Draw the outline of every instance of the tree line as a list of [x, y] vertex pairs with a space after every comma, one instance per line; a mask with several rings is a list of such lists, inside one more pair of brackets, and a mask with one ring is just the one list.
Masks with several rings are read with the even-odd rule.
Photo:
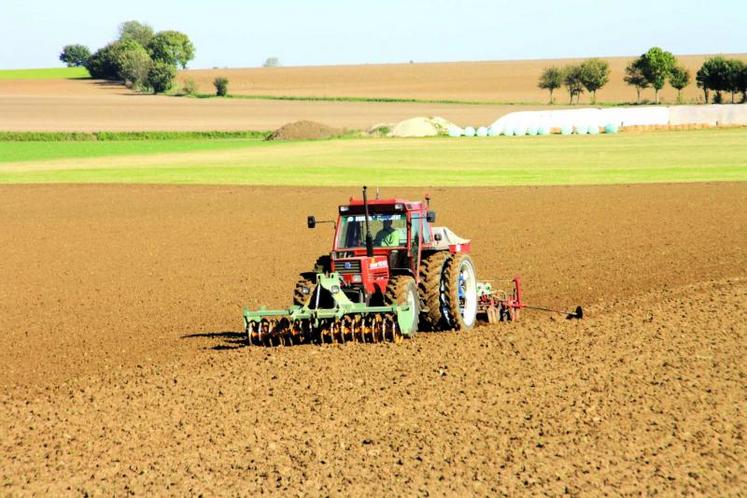
[[[655, 103], [659, 104], [659, 93], [667, 82], [678, 91], [677, 101], [682, 102], [681, 91], [692, 82], [691, 73], [679, 63], [673, 54], [658, 47], [654, 47], [628, 64], [625, 69], [624, 82], [635, 88], [637, 93], [636, 102], [641, 103], [641, 91], [648, 88], [654, 88]], [[572, 64], [561, 67], [553, 66], [544, 69], [539, 79], [538, 87], [549, 91], [550, 103], [554, 102], [553, 91], [565, 86], [569, 95], [570, 104], [579, 102], [580, 95], [586, 90], [591, 96], [591, 102], [596, 103], [596, 92], [608, 83], [610, 71], [608, 63], [602, 59], [592, 58], [577, 64]], [[727, 59], [721, 56], [707, 58], [697, 73], [695, 79], [698, 87], [703, 90], [706, 104], [712, 98], [713, 103], [723, 103], [723, 93], [731, 93], [731, 102], [735, 103], [735, 94], [742, 93], [742, 103], [747, 102], [747, 64], [737, 59]]]
[[194, 46], [186, 34], [176, 31], [161, 31], [156, 33], [150, 25], [136, 21], [128, 21], [119, 25], [119, 38], [93, 53], [85, 46], [79, 44], [65, 45], [59, 59], [69, 66], [84, 66], [93, 78], [124, 82], [127, 86], [141, 91], [164, 92], [172, 88], [176, 75], [178, 66], [185, 68], [188, 62], [194, 58]]

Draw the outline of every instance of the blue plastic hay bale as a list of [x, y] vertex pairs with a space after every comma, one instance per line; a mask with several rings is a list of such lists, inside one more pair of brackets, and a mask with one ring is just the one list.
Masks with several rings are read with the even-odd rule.
[[464, 128], [464, 136], [469, 137], [474, 137], [476, 133], [476, 132], [474, 128], [470, 126], [468, 126]]
[[492, 126], [488, 128], [488, 136], [492, 137], [501, 135], [500, 134], [500, 130], [497, 128]]
[[564, 135], [571, 135], [573, 131], [573, 128], [569, 126], [566, 125], [561, 128], [561, 134]]
[[538, 130], [537, 127], [531, 126], [529, 126], [526, 133], [527, 135], [534, 136], [538, 134]]
[[550, 131], [549, 127], [544, 126], [540, 126], [537, 131], [537, 134], [543, 136], [545, 136], [550, 135]]
[[456, 126], [449, 126], [448, 129], [448, 135], [451, 137], [460, 137], [463, 133], [462, 129]]
[[598, 135], [599, 133], [599, 128], [597, 125], [594, 125], [590, 126], [588, 131], [590, 135]]
[[479, 137], [486, 137], [488, 134], [488, 128], [483, 126], [477, 129], [476, 134]]
[[605, 126], [605, 133], [610, 134], [614, 134], [618, 132], [619, 128], [617, 124], [613, 123], [610, 123]]
[[513, 132], [515, 136], [522, 136], [526, 135], [526, 128], [520, 126], [518, 127], [514, 127]]
[[588, 134], [589, 130], [587, 126], [583, 125], [577, 125], [575, 128], [575, 133], [579, 135], [583, 135]]
[[513, 136], [514, 133], [512, 128], [507, 128], [503, 130], [503, 135], [508, 137]]

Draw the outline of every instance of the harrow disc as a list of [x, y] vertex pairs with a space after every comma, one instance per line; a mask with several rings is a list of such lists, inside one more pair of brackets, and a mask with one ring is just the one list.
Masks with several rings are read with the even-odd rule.
[[288, 346], [307, 343], [324, 344], [343, 344], [347, 342], [375, 343], [382, 342], [401, 342], [403, 338], [396, 316], [392, 313], [363, 315], [359, 314], [345, 315], [339, 319], [318, 320], [316, 325], [312, 324], [310, 320], [297, 320], [293, 321], [286, 317], [276, 318], [264, 318], [258, 321], [249, 321], [246, 327], [247, 341], [249, 345], [269, 347]]

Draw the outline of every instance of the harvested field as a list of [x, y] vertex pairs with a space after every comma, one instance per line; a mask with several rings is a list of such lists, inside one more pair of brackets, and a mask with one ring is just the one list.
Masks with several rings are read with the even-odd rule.
[[[212, 81], [217, 75], [230, 79], [230, 91], [235, 94], [254, 95], [331, 96], [468, 100], [508, 102], [528, 102], [543, 103], [547, 101], [547, 92], [537, 88], [537, 82], [542, 71], [546, 66], [579, 63], [583, 59], [556, 59], [552, 60], [533, 60], [361, 65], [198, 70], [182, 71], [180, 79], [193, 78], [203, 92], [212, 92]], [[639, 54], [629, 57], [601, 57], [609, 62], [611, 71], [609, 82], [598, 94], [599, 102], [635, 102], [635, 89], [625, 84], [623, 80], [625, 66]], [[680, 63], [689, 69], [693, 78], [707, 56], [703, 55], [677, 56]], [[682, 92], [685, 101], [702, 101], [703, 95], [693, 82]], [[668, 86], [661, 93], [661, 98], [669, 102], [676, 101], [676, 91]], [[557, 103], [567, 103], [567, 93], [563, 90], [556, 92]], [[643, 98], [653, 99], [653, 90], [643, 91]], [[589, 95], [583, 94], [581, 101], [589, 103]], [[747, 54], [733, 56], [747, 61]]]
[[[601, 488], [610, 493], [735, 495], [745, 488], [745, 335], [747, 331], [747, 187], [746, 183], [599, 187], [433, 189], [433, 201], [440, 222], [473, 239], [478, 273], [483, 278], [523, 274], [529, 301], [560, 306], [586, 305], [589, 319], [575, 323], [527, 313], [523, 322], [482, 328], [467, 334], [423, 334], [401, 345], [306, 346], [273, 350], [241, 347], [240, 305], [287, 305], [295, 276], [329, 246], [329, 229], [305, 230], [304, 215], [330, 216], [353, 189], [120, 186], [0, 186], [0, 327], [3, 343], [0, 352], [0, 450], [4, 456], [0, 482], [5, 494], [256, 494], [262, 492], [324, 494], [597, 494]], [[423, 192], [396, 191], [411, 198]]]
[[[4, 95], [4, 82], [0, 81], [0, 131], [133, 131], [272, 130], [291, 122], [303, 120], [320, 121], [335, 128], [366, 129], [377, 123], [398, 121], [420, 115], [438, 115], [462, 125], [489, 124], [502, 115], [517, 110], [517, 106], [404, 103], [383, 103], [282, 101], [227, 99], [201, 99], [133, 94], [121, 87], [115, 90], [103, 89], [102, 94], [84, 95], [54, 93], [47, 95]], [[521, 110], [541, 109], [543, 106], [520, 106]], [[111, 94], [116, 91], [124, 94]]]

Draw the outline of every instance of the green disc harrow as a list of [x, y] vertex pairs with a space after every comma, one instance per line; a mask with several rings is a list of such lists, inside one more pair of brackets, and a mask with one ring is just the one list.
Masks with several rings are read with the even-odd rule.
[[255, 311], [244, 309], [244, 318], [247, 341], [251, 345], [275, 346], [308, 343], [344, 343], [349, 341], [368, 342], [396, 342], [415, 333], [414, 328], [416, 310], [405, 304], [395, 304], [388, 306], [369, 306], [365, 304], [353, 302], [342, 290], [342, 281], [338, 273], [323, 274], [319, 272], [316, 276], [316, 285], [306, 304], [302, 306], [297, 305], [283, 310], [268, 310], [263, 307]]

